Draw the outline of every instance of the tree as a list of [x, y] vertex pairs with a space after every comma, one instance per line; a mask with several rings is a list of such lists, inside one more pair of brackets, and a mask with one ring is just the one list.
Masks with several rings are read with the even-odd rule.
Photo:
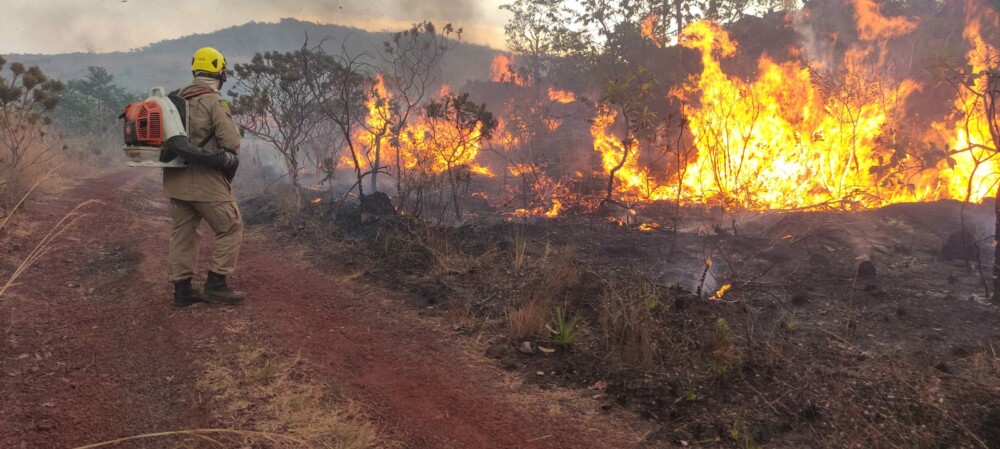
[[[406, 196], [403, 188], [408, 173], [398, 144], [402, 133], [414, 112], [440, 83], [440, 64], [445, 55], [459, 43], [463, 30], [448, 23], [440, 31], [430, 22], [423, 22], [414, 25], [408, 30], [395, 33], [390, 40], [384, 42], [383, 57], [388, 67], [383, 73], [388, 86], [395, 95], [388, 109], [393, 112], [389, 130], [395, 150], [395, 164], [400, 207], [404, 206]], [[376, 189], [376, 171], [373, 175], [372, 190]]]
[[515, 0], [510, 3], [502, 5], [501, 9], [509, 11], [513, 16], [505, 26], [505, 35], [508, 48], [522, 65], [525, 73], [520, 74], [530, 82], [538, 84], [544, 78], [552, 75], [560, 65], [573, 65], [583, 59], [592, 57], [595, 53], [596, 47], [592, 34], [588, 33], [584, 27], [573, 27], [580, 22], [579, 11], [569, 7], [565, 0]]
[[[619, 171], [632, 161], [638, 161], [640, 148], [639, 141], [642, 136], [649, 134], [657, 115], [649, 109], [648, 104], [652, 94], [652, 90], [656, 85], [656, 80], [644, 67], [640, 66], [620, 80], [608, 80], [601, 98], [607, 110], [603, 115], [613, 121], [616, 115], [620, 113], [624, 126], [624, 136], [609, 144], [609, 148], [602, 152], [605, 159], [605, 167], [608, 171], [608, 180], [604, 202], [615, 203], [614, 194], [616, 180]], [[609, 114], [609, 110], [614, 110], [617, 114]], [[608, 164], [610, 156], [615, 157]], [[605, 140], [615, 140], [608, 136]], [[651, 193], [647, 190], [647, 195]]]
[[445, 166], [445, 174], [449, 183], [456, 221], [461, 219], [461, 208], [459, 202], [459, 188], [469, 175], [468, 167], [482, 143], [490, 139], [498, 124], [497, 120], [486, 108], [486, 104], [478, 104], [469, 100], [469, 93], [462, 93], [457, 95], [451, 94], [444, 95], [440, 100], [434, 101], [427, 105], [426, 112], [432, 133], [430, 137], [431, 147], [434, 154]]
[[318, 105], [305, 75], [306, 68], [318, 58], [317, 54], [305, 49], [284, 53], [275, 52], [257, 53], [248, 64], [235, 64], [236, 85], [228, 94], [234, 97], [233, 112], [237, 122], [253, 135], [270, 144], [281, 154], [295, 193], [296, 211], [301, 207], [299, 172], [303, 160], [300, 151], [316, 126], [324, 117], [320, 114]]
[[[0, 192], [6, 192], [15, 187], [23, 171], [37, 164], [44, 164], [56, 156], [56, 148], [46, 142], [47, 128], [51, 123], [51, 114], [60, 101], [59, 95], [65, 87], [60, 81], [48, 79], [37, 66], [25, 67], [22, 63], [14, 62], [9, 65], [10, 78], [0, 77], [0, 171]], [[6, 60], [0, 57], [0, 71], [6, 64]]]
[[317, 110], [334, 124], [349, 151], [355, 175], [359, 197], [364, 197], [363, 178], [371, 172], [363, 171], [362, 154], [355, 137], [364, 126], [366, 93], [373, 82], [371, 74], [373, 70], [371, 65], [365, 61], [372, 56], [366, 53], [353, 55], [348, 52], [345, 45], [341, 44], [340, 53], [331, 54], [324, 51], [322, 42], [314, 48], [308, 50], [312, 55], [304, 60], [308, 63], [303, 68], [302, 74], [317, 106]]
[[140, 100], [140, 94], [129, 93], [114, 82], [114, 77], [104, 67], [90, 66], [84, 79], [69, 81], [61, 97], [60, 104], [53, 116], [55, 123], [63, 130], [95, 140], [95, 149], [113, 146], [113, 142], [120, 142], [120, 123], [118, 117], [125, 105]]

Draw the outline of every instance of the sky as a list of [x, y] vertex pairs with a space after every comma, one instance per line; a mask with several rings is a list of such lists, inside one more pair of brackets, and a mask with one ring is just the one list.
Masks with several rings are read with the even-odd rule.
[[4, 0], [0, 23], [0, 30], [4, 30], [4, 39], [0, 40], [0, 55], [31, 53], [50, 54], [74, 52], [101, 52], [124, 51], [160, 41], [198, 33], [207, 33], [253, 21], [272, 22], [287, 18], [352, 26], [373, 31], [400, 31], [415, 22], [429, 20], [439, 25], [449, 22], [464, 29], [463, 40], [503, 48], [503, 26], [510, 15], [498, 8], [509, 0], [212, 0]]

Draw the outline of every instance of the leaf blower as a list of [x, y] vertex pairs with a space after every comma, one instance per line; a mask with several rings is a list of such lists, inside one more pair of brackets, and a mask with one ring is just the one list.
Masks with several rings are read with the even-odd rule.
[[186, 167], [190, 164], [198, 164], [228, 172], [234, 173], [239, 163], [238, 156], [224, 149], [208, 150], [201, 148], [209, 139], [197, 146], [192, 144], [186, 132], [187, 101], [174, 92], [167, 95], [162, 87], [154, 87], [147, 99], [127, 105], [119, 118], [124, 119], [124, 151], [128, 158], [127, 166], [136, 167], [177, 168]]

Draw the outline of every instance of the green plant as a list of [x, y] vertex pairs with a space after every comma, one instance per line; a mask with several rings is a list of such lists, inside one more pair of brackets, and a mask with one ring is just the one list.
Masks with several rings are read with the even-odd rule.
[[694, 401], [698, 399], [697, 394], [694, 388], [694, 384], [693, 379], [691, 373], [687, 373], [687, 379], [685, 393], [685, 399], [689, 401]]
[[578, 336], [579, 326], [579, 316], [577, 313], [567, 321], [566, 317], [561, 307], [556, 307], [552, 325], [547, 327], [551, 334], [550, 341], [558, 346], [567, 347], [574, 343]]
[[713, 374], [717, 377], [721, 379], [729, 372], [732, 367], [739, 359], [739, 354], [732, 340], [731, 329], [727, 322], [724, 318], [720, 317], [715, 320], [712, 332], [709, 335], [706, 348], [711, 361]]
[[642, 299], [645, 306], [651, 312], [655, 310], [661, 304], [660, 299], [660, 294], [659, 290], [655, 284], [647, 280], [643, 280], [639, 285], [639, 294]]
[[787, 320], [783, 324], [784, 328], [787, 332], [791, 332], [795, 330], [797, 326], [797, 322], [796, 318], [797, 310], [793, 308]]
[[740, 415], [734, 422], [728, 433], [730, 438], [738, 444], [742, 449], [763, 449], [763, 446], [757, 444], [745, 429], [745, 423]]

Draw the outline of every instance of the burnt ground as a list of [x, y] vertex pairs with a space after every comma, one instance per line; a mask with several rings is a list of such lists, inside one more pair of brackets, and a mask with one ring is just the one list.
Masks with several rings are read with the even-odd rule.
[[[313, 208], [311, 219], [280, 228], [288, 241], [307, 242], [320, 268], [395, 290], [423, 316], [470, 337], [474, 348], [543, 389], [573, 387], [590, 392], [603, 409], [637, 411], [653, 429], [643, 437], [642, 447], [694, 446], [731, 447], [1000, 448], [1000, 307], [990, 304], [983, 284], [991, 272], [993, 207], [945, 202], [894, 205], [875, 211], [780, 212], [727, 214], [717, 209], [685, 208], [677, 215], [673, 206], [659, 203], [638, 211], [637, 219], [657, 226], [646, 231], [618, 226], [601, 213], [515, 223], [475, 218], [460, 228], [434, 228], [404, 217], [380, 216], [347, 209], [332, 223], [327, 209]], [[571, 345], [558, 345], [551, 330], [556, 308], [580, 319]], [[973, 243], [942, 248], [964, 225]], [[724, 283], [732, 286], [719, 300], [709, 299]]]
[[539, 388], [469, 348], [477, 346], [454, 329], [420, 317], [417, 309], [400, 305], [418, 302], [413, 295], [372, 285], [367, 279], [337, 274], [317, 267], [329, 262], [316, 259], [305, 245], [276, 239], [275, 228], [249, 227], [234, 285], [249, 292], [247, 304], [233, 308], [197, 305], [181, 310], [170, 309], [170, 286], [165, 281], [165, 244], [169, 231], [168, 211], [155, 171], [133, 169], [71, 182], [32, 199], [0, 235], [0, 269], [4, 281], [57, 221], [83, 201], [99, 200], [80, 209], [75, 222], [0, 300], [0, 447], [19, 449], [77, 448], [92, 443], [158, 433], [139, 440], [123, 441], [113, 447], [156, 448], [276, 447], [499, 448], [634, 447], [649, 427], [616, 410], [602, 410], [589, 390]]

